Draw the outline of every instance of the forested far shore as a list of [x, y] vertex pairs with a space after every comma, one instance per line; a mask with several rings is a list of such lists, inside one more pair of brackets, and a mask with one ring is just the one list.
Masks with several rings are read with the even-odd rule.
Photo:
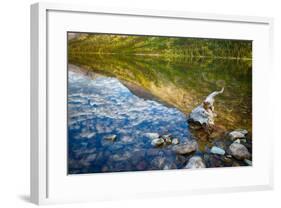
[[103, 34], [70, 33], [69, 33], [68, 46], [68, 54], [84, 53], [105, 54], [119, 54], [160, 56], [173, 57], [209, 57], [218, 58], [241, 59], [252, 59], [252, 41], [240, 40], [209, 39], [197, 38], [162, 37], [146, 36], [111, 35]]

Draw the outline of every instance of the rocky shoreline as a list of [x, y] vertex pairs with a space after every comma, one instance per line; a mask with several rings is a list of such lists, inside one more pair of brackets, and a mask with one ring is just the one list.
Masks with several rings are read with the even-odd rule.
[[[142, 170], [156, 170], [179, 169], [197, 169], [204, 168], [227, 167], [252, 166], [252, 141], [245, 130], [238, 129], [230, 132], [226, 132], [223, 138], [214, 139], [210, 148], [206, 146], [205, 151], [200, 151], [198, 148], [198, 144], [195, 137], [182, 142], [181, 142], [170, 134], [159, 135], [158, 133], [154, 132], [144, 134], [150, 139], [152, 148], [144, 151], [140, 150], [131, 152], [124, 152], [124, 154], [114, 154], [110, 156], [110, 159], [107, 164], [102, 167], [102, 172], [109, 172], [116, 171], [120, 168], [118, 171], [126, 171], [130, 167], [129, 162], [135, 166], [130, 169], [135, 171]], [[114, 143], [119, 141], [116, 135], [110, 135], [103, 138], [103, 141], [113, 148], [118, 148], [118, 145]], [[170, 156], [174, 155], [173, 160], [165, 156]]]
[[[252, 140], [249, 136], [248, 131], [244, 129], [238, 129], [231, 131], [220, 131], [220, 129], [215, 126], [214, 119], [216, 115], [214, 111], [214, 106], [215, 96], [223, 93], [224, 89], [223, 87], [221, 91], [216, 91], [207, 96], [203, 103], [194, 109], [187, 118], [187, 122], [189, 123], [189, 127], [193, 133], [193, 138], [182, 144], [172, 142], [178, 138], [173, 138], [172, 135], [160, 135], [156, 138], [152, 138], [152, 144], [155, 146], [165, 146], [168, 144], [176, 144], [173, 148], [176, 154], [185, 156], [187, 158], [187, 162], [185, 168], [192, 169], [200, 168], [244, 166], [252, 166]], [[212, 143], [210, 147], [206, 145], [204, 150], [199, 151], [197, 141], [201, 139], [203, 134], [206, 139], [211, 139]], [[156, 137], [157, 133], [150, 133]], [[194, 137], [196, 134], [199, 137]]]
[[[248, 133], [248, 131], [244, 129], [238, 129], [229, 131], [222, 129], [215, 125], [214, 120], [217, 115], [214, 111], [214, 104], [216, 96], [223, 93], [224, 89], [223, 87], [220, 91], [216, 91], [207, 96], [205, 100], [190, 113], [187, 117], [187, 121], [189, 124], [190, 131], [193, 133], [192, 138], [182, 143], [180, 143], [179, 139], [167, 133], [167, 134], [160, 135], [157, 133], [146, 133], [152, 139], [151, 144], [156, 147], [164, 148], [172, 144], [172, 149], [176, 154], [185, 156], [187, 158], [187, 162], [185, 168], [195, 168], [218, 167], [245, 166], [252, 166], [252, 160], [251, 153], [252, 149], [252, 139]], [[207, 144], [203, 150], [198, 149], [198, 140], [203, 138], [213, 141], [210, 148]]]

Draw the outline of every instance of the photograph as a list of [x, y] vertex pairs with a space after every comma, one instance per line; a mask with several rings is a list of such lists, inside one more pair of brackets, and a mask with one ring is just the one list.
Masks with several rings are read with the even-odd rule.
[[93, 33], [68, 31], [67, 36], [67, 159], [67, 174], [84, 174], [118, 172], [214, 168], [252, 166], [252, 140], [252, 104], [252, 40], [203, 38], [199, 37], [184, 37], [124, 34]]

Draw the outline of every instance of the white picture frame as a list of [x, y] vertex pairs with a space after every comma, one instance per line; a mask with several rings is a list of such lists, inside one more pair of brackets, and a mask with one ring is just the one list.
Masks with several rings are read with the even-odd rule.
[[[49, 3], [39, 3], [31, 5], [31, 202], [39, 204], [62, 203], [148, 197], [170, 196], [200, 193], [264, 190], [273, 188], [273, 168], [272, 137], [269, 130], [273, 111], [268, 91], [271, 77], [272, 37], [273, 19], [262, 17], [251, 17], [166, 11], [102, 8], [86, 5], [57, 4]], [[67, 175], [65, 168], [66, 164], [66, 136], [66, 107], [64, 99], [66, 98], [66, 31], [99, 32], [137, 34], [150, 34], [178, 36], [185, 36], [187, 31], [180, 29], [186, 24], [190, 24], [190, 34], [194, 37], [204, 37], [240, 39], [248, 39], [253, 40], [253, 120], [254, 156], [256, 161], [251, 168], [227, 168], [196, 170], [181, 170], [133, 172], [72, 176]], [[166, 22], [170, 22], [170, 28], [167, 32]], [[95, 21], [99, 24], [93, 30], [93, 25]], [[55, 107], [53, 103], [54, 99], [58, 101]], [[55, 67], [57, 76], [53, 77]], [[160, 181], [166, 181], [165, 187]], [[156, 23], [159, 28], [154, 28]], [[231, 181], [227, 180], [231, 176]]]

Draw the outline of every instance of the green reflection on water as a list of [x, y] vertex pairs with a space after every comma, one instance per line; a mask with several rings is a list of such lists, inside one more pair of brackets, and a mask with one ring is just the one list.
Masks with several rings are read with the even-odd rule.
[[201, 103], [207, 95], [213, 91], [221, 89], [221, 87], [225, 87], [224, 93], [216, 98], [215, 109], [217, 116], [215, 123], [227, 130], [242, 128], [252, 131], [252, 60], [222, 59], [198, 58], [166, 58], [158, 56], [138, 55], [95, 54], [83, 53], [77, 54], [69, 54], [69, 63], [77, 65], [91, 71], [97, 72], [101, 74], [118, 78], [120, 80], [134, 85], [134, 88], [139, 88], [143, 89], [164, 102], [177, 108], [186, 114], [190, 114], [191, 110]]

